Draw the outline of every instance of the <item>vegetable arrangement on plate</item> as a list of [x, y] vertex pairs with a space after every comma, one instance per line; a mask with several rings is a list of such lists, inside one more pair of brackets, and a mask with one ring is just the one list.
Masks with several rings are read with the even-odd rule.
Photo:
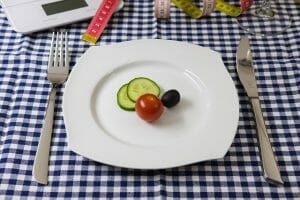
[[176, 105], [180, 100], [180, 95], [178, 91], [173, 89], [166, 92], [162, 95], [161, 99], [159, 98], [160, 92], [161, 94], [160, 88], [157, 83], [150, 79], [145, 77], [139, 77], [133, 79], [127, 83], [121, 86], [117, 93], [117, 102], [120, 108], [127, 111], [133, 111], [135, 110], [139, 117], [148, 122], [152, 122], [158, 119], [162, 114], [164, 110], [164, 106], [170, 108]]

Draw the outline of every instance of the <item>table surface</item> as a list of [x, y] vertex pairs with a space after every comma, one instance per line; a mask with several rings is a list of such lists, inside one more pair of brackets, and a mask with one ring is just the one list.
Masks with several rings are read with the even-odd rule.
[[[47, 186], [40, 185], [34, 182], [32, 175], [33, 162], [42, 126], [48, 96], [51, 86], [46, 77], [48, 54], [53, 29], [28, 35], [24, 35], [14, 32], [6, 18], [3, 9], [0, 8], [0, 137], [0, 199], [34, 198], [55, 199], [99, 198], [145, 198], [162, 199], [191, 198], [220, 198], [224, 199], [235, 198], [300, 199], [300, 69], [300, 6], [295, 4], [293, 0], [275, 2], [293, 18], [293, 25], [285, 34], [272, 37], [249, 36], [252, 44], [253, 55], [263, 112], [273, 147], [284, 182], [284, 186], [278, 187], [267, 184], [262, 175], [253, 113], [248, 99], [237, 76], [235, 62], [236, 49], [240, 38], [246, 34], [235, 24], [235, 19], [217, 11], [210, 16], [199, 20], [191, 19], [173, 5], [171, 9], [171, 17], [168, 21], [155, 19], [153, 11], [154, 1], [146, 0], [140, 1], [126, 0], [124, 8], [114, 15], [97, 45], [102, 45], [143, 38], [153, 38], [183, 41], [211, 48], [221, 54], [223, 61], [237, 88], [240, 106], [240, 115], [238, 127], [233, 143], [224, 158], [170, 169], [158, 170], [137, 170], [114, 167], [92, 161], [70, 151], [67, 144], [62, 109], [62, 99], [64, 84], [59, 88], [56, 101], [52, 146], [49, 165], [49, 182]], [[86, 30], [89, 20], [54, 29], [60, 31], [68, 31], [72, 68], [80, 56], [91, 46], [80, 40], [80, 36]]]

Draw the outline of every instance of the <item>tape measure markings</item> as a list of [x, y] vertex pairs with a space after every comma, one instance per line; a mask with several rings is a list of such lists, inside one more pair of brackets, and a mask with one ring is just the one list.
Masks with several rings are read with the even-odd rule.
[[187, 14], [191, 17], [196, 19], [197, 18], [201, 17], [202, 15], [202, 10], [199, 9], [192, 1], [188, 0], [172, 0], [172, 1], [177, 7], [181, 9]]
[[230, 16], [236, 17], [243, 13], [245, 11], [253, 4], [253, 0], [240, 0], [240, 6], [238, 6], [232, 5], [222, 0], [204, 0], [203, 3], [203, 10], [200, 9], [197, 5], [192, 2], [192, 0], [172, 0], [172, 1], [178, 8], [182, 9], [185, 13], [191, 17], [196, 19], [205, 16], [209, 15], [215, 9], [226, 14]]
[[[235, 6], [221, 0], [203, 0], [203, 11], [195, 4], [190, 0], [155, 0], [155, 16], [158, 18], [170, 18], [170, 1], [172, 1], [177, 7], [181, 9], [187, 14], [191, 17], [196, 19], [211, 14], [215, 8], [220, 11], [230, 16], [237, 17], [246, 10], [253, 4], [253, 0], [240, 0], [240, 6]], [[95, 44], [99, 38], [115, 10], [120, 3], [121, 0], [103, 0], [95, 15], [92, 19], [86, 31], [82, 36], [82, 40]]]
[[155, 15], [157, 18], [161, 18], [166, 19], [170, 17], [170, 0], [155, 0]]
[[214, 0], [208, 0], [203, 2], [204, 6], [203, 5], [203, 9], [202, 13], [203, 11], [203, 16], [206, 16], [210, 14], [214, 11], [216, 1]]
[[219, 11], [224, 13], [230, 16], [236, 17], [239, 16], [242, 12], [242, 11], [241, 7], [234, 6], [228, 3], [221, 0], [217, 0], [216, 5], [216, 10], [220, 10]]
[[103, 0], [95, 15], [92, 19], [85, 33], [83, 34], [81, 39], [90, 43], [95, 44], [99, 38], [111, 17], [114, 12], [119, 4], [120, 4], [120, 0]]
[[177, 7], [181, 9], [187, 14], [191, 17], [195, 19], [205, 16], [209, 15], [214, 10], [215, 6], [216, 0], [204, 0], [203, 3], [203, 10], [202, 10], [194, 3], [190, 0], [172, 0], [172, 1]]

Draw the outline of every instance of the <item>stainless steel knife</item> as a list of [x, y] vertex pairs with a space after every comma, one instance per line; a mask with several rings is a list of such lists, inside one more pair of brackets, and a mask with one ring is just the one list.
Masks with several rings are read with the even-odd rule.
[[264, 177], [269, 183], [277, 185], [282, 185], [283, 181], [281, 177], [279, 169], [276, 162], [275, 158], [265, 125], [261, 108], [260, 103], [257, 85], [256, 82], [255, 73], [253, 65], [251, 52], [249, 40], [247, 37], [242, 37], [238, 46], [236, 58], [237, 68], [238, 75], [241, 82], [244, 87], [249, 98], [251, 102], [255, 117], [257, 129], [258, 139], [260, 154], [261, 161]]

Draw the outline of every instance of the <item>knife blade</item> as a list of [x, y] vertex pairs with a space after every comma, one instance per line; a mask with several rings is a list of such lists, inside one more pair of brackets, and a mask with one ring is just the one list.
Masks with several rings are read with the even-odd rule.
[[255, 118], [257, 129], [258, 142], [259, 146], [261, 163], [262, 168], [264, 177], [266, 181], [272, 184], [279, 185], [283, 185], [283, 181], [280, 174], [270, 141], [268, 135], [263, 116], [260, 103], [258, 90], [255, 75], [255, 74], [249, 40], [246, 36], [241, 38], [238, 46], [236, 55], [237, 71], [240, 80], [251, 102]]

